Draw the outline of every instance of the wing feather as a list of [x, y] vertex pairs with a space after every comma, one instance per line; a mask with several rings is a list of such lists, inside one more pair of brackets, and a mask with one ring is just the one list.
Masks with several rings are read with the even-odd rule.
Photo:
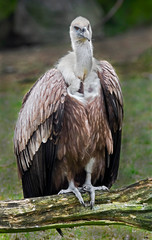
[[[22, 107], [20, 111], [16, 125], [14, 137], [14, 147], [17, 158], [19, 169], [21, 176], [29, 169], [33, 161], [34, 157], [39, 150], [42, 143], [46, 143], [49, 139], [53, 138], [53, 144], [56, 143], [59, 134], [61, 130], [62, 123], [62, 119], [64, 104], [66, 94], [66, 85], [64, 80], [60, 72], [56, 69], [52, 69], [45, 73], [33, 86], [23, 99]], [[53, 154], [54, 155], [54, 150], [52, 144]]]
[[120, 154], [121, 140], [121, 134], [123, 115], [123, 100], [121, 88], [120, 83], [118, 77], [110, 63], [106, 61], [100, 61], [98, 75], [100, 80], [102, 93], [104, 97], [104, 99], [106, 111], [108, 122], [112, 135], [113, 141], [113, 153], [109, 155], [107, 149], [106, 150], [106, 167], [104, 179], [103, 178], [102, 184], [107, 185], [105, 186], [111, 187], [111, 186], [115, 180], [116, 180], [118, 171]]

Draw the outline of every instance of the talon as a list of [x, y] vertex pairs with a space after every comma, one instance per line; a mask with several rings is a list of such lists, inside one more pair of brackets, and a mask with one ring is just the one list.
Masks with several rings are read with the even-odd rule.
[[78, 189], [79, 188], [76, 188], [72, 180], [69, 184], [69, 185], [68, 189], [63, 189], [59, 191], [58, 195], [61, 194], [71, 193], [75, 194], [75, 195], [79, 201], [81, 205], [82, 204], [85, 208], [85, 204], [80, 192]]
[[104, 191], [108, 191], [109, 193], [109, 189], [105, 186], [104, 185], [102, 186], [94, 187], [95, 191], [97, 190]]
[[95, 187], [91, 185], [93, 184], [84, 184], [81, 190], [86, 191], [84, 192], [89, 192], [90, 196], [90, 205], [91, 209], [93, 209], [95, 202], [95, 192], [96, 190], [105, 191], [109, 191], [109, 189], [105, 186], [101, 186]]
[[85, 208], [86, 206], [84, 202], [83, 200], [82, 202], [80, 202]]
[[94, 202], [90, 201], [90, 206], [91, 210], [92, 210], [94, 206]]
[[69, 189], [64, 190], [65, 189], [60, 190], [58, 193], [58, 195], [63, 194], [65, 194], [69, 192], [67, 190]]

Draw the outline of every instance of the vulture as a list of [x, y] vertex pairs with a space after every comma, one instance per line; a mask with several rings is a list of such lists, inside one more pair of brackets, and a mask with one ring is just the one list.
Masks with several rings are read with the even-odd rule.
[[104, 60], [99, 61], [93, 57], [92, 35], [92, 31], [90, 23], [86, 18], [80, 16], [73, 20], [70, 26], [70, 35], [72, 47], [72, 51], [60, 59], [53, 69], [48, 70], [43, 76], [39, 78], [26, 95], [24, 96], [15, 129], [14, 138], [14, 148], [17, 159], [18, 170], [21, 178], [24, 197], [27, 198], [57, 194], [62, 194], [71, 192], [75, 194], [81, 204], [85, 205], [81, 192], [88, 192], [90, 195], [90, 206], [93, 207], [95, 203], [95, 190], [108, 190], [116, 180], [118, 171], [120, 154], [123, 111], [123, 102], [122, 93], [118, 77], [114, 69], [109, 62]]

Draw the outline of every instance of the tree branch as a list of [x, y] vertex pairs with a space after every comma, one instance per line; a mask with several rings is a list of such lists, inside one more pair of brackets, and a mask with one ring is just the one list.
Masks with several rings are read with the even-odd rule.
[[[27, 232], [34, 231], [43, 230], [51, 228], [63, 228], [87, 225], [109, 225], [114, 224], [131, 226], [147, 230], [152, 230], [152, 177], [138, 182], [125, 188], [107, 193], [96, 192], [96, 203], [92, 211], [89, 206], [85, 208], [79, 204], [78, 200], [72, 194], [62, 195], [58, 195], [28, 199], [7, 201], [0, 201], [0, 232], [3, 233]], [[83, 196], [85, 202], [89, 202], [89, 198], [86, 192]]]
[[103, 19], [102, 22], [102, 24], [104, 24], [110, 20], [115, 14], [121, 6], [124, 0], [117, 0], [115, 4], [114, 5]]

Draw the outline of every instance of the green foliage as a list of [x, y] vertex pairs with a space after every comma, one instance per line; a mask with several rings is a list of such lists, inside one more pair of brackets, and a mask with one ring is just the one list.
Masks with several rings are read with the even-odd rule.
[[[109, 22], [106, 24], [105, 29], [106, 32], [111, 35], [114, 34], [121, 32], [127, 29], [132, 27], [137, 26], [144, 24], [148, 24], [151, 23], [152, 17], [152, 1], [150, 0], [142, 1], [144, 0], [133, 0], [135, 1], [129, 0], [124, 0], [123, 4]], [[112, 8], [116, 1], [117, 0], [108, 0], [110, 1], [104, 0], [97, 0], [97, 1], [101, 6], [106, 14]]]
[[36, 22], [42, 26], [47, 27], [45, 28], [49, 28], [54, 24], [55, 24], [53, 20], [54, 20], [54, 16], [52, 12], [46, 7], [41, 4], [41, 1], [33, 0], [32, 3], [28, 4], [27, 2], [27, 9], [29, 13], [36, 21]]
[[8, 18], [14, 11], [16, 7], [18, 0], [0, 0], [0, 21], [1, 21]]

